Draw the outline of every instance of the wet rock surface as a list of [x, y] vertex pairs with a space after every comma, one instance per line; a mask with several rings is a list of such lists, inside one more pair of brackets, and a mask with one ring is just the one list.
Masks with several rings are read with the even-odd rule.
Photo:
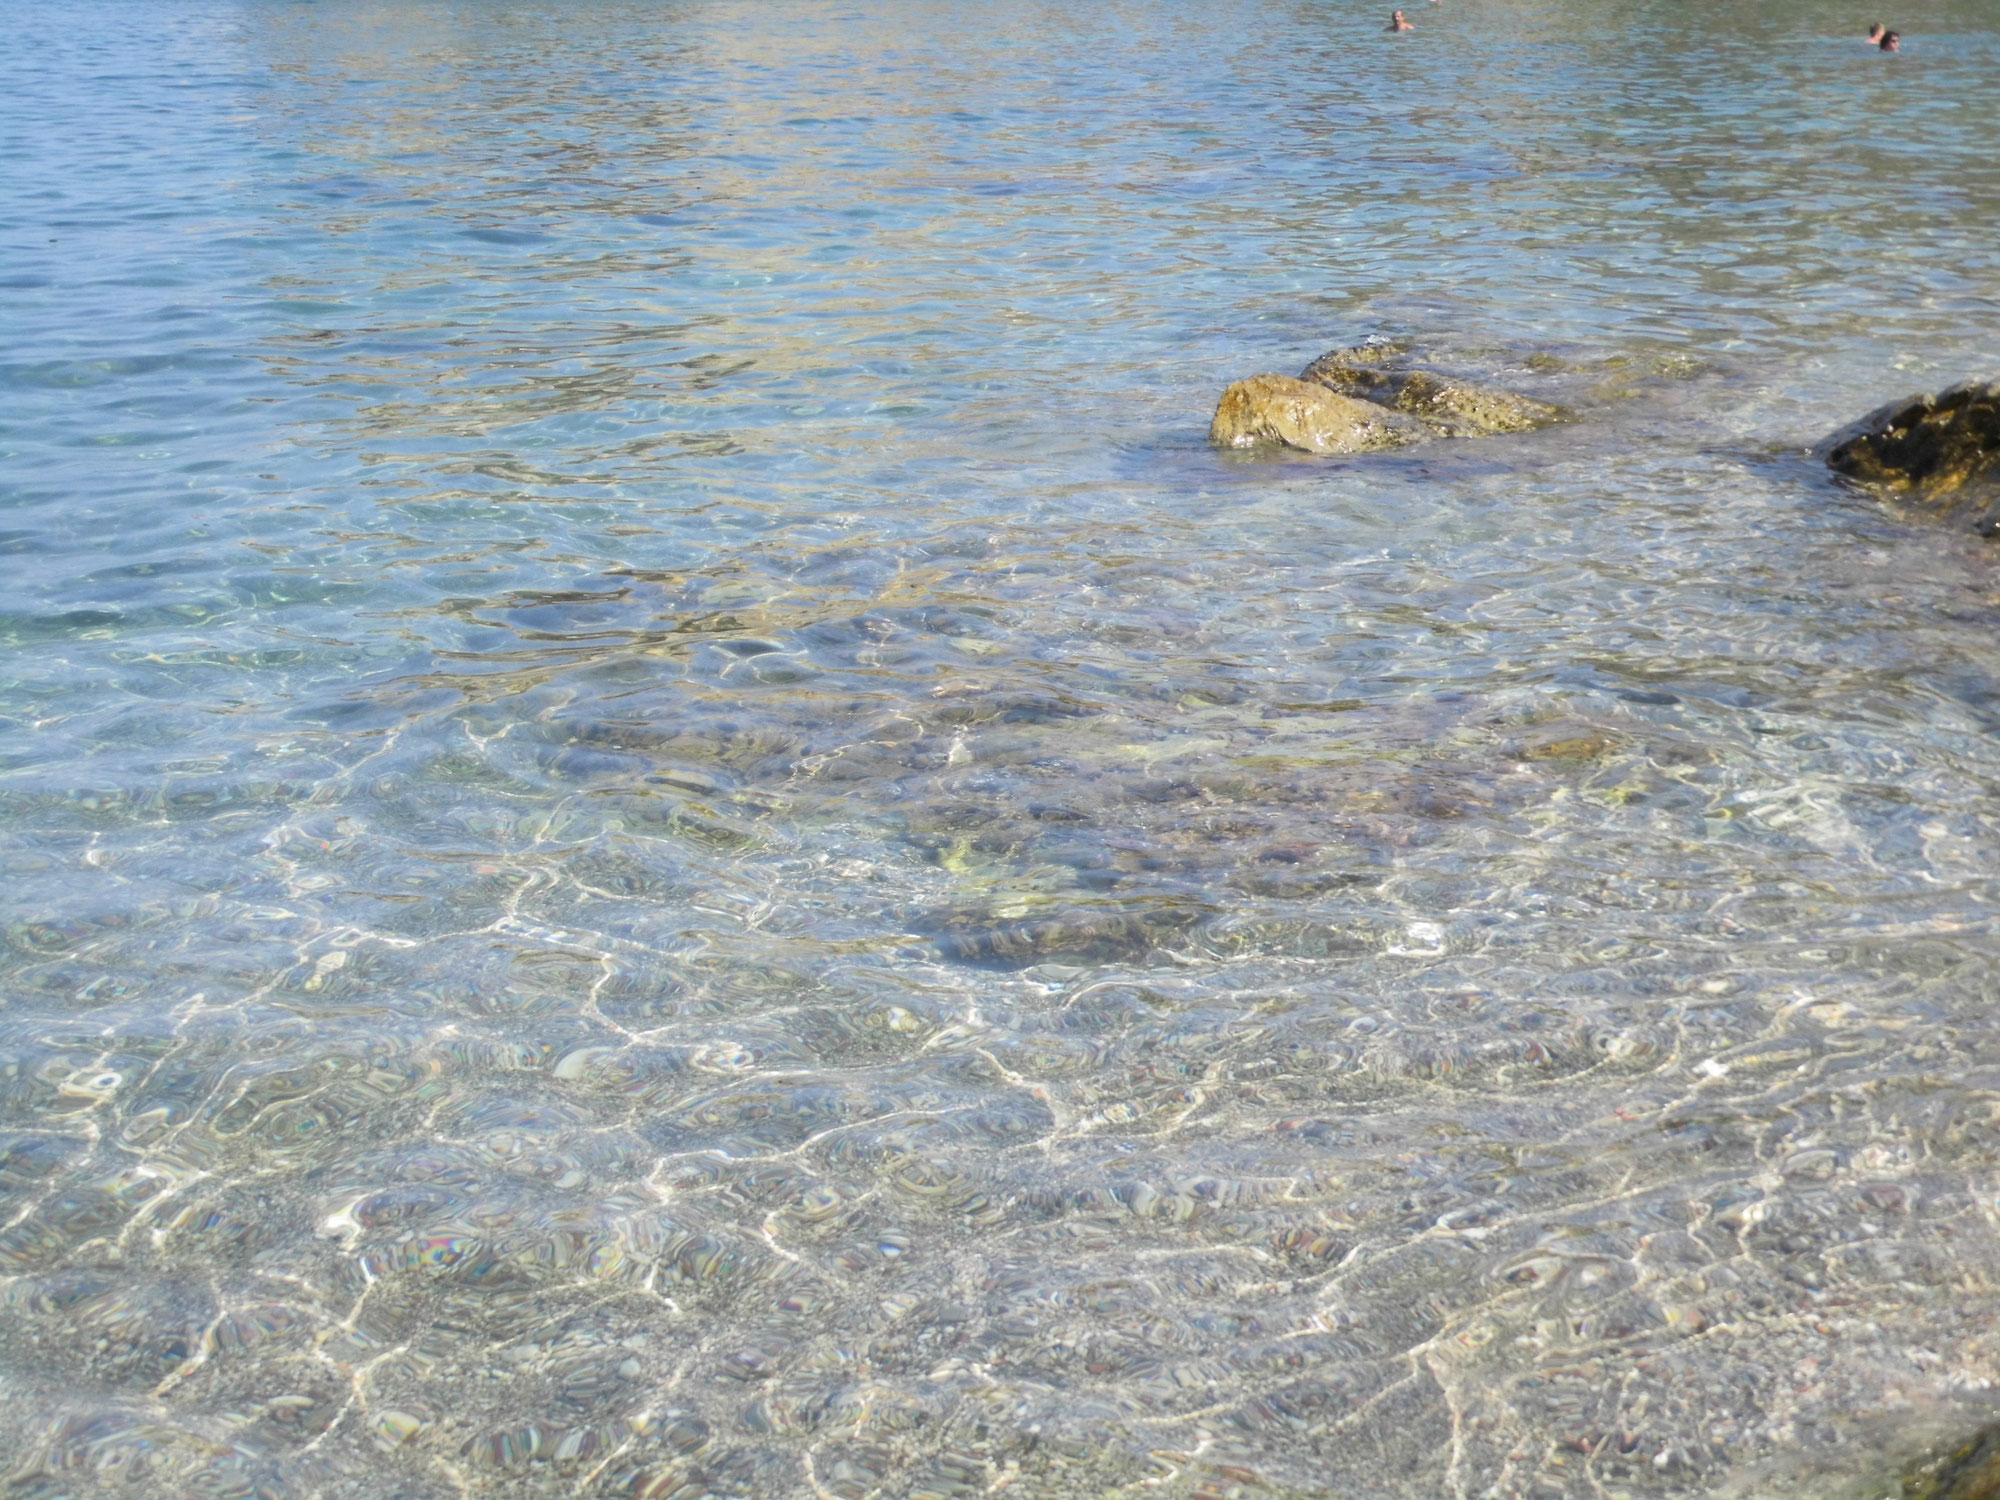
[[1962, 383], [1938, 393], [1908, 397], [1881, 407], [1831, 439], [1826, 456], [1831, 469], [1850, 478], [1925, 502], [1955, 504], [1970, 500], [1969, 489], [1985, 490], [2000, 460], [2000, 381]]
[[1908, 1477], [1902, 1487], [1903, 1500], [2000, 1500], [2000, 1424], [1994, 1424]]
[[1315, 360], [1300, 374], [1302, 379], [1362, 400], [1374, 402], [1416, 417], [1435, 433], [1449, 437], [1469, 437], [1524, 432], [1551, 425], [1568, 415], [1561, 407], [1518, 394], [1447, 377], [1429, 370], [1396, 368], [1392, 363], [1404, 357], [1395, 345], [1334, 351]]
[[1434, 437], [1461, 438], [1525, 432], [1553, 424], [1569, 416], [1564, 408], [1513, 392], [1487, 387], [1412, 365], [1408, 345], [1386, 340], [1328, 352], [1311, 362], [1297, 379], [1263, 374], [1229, 386], [1218, 407], [1209, 436], [1217, 446], [1242, 448], [1276, 444], [1318, 454], [1359, 453], [1403, 446]]
[[1243, 448], [1275, 444], [1317, 454], [1361, 453], [1395, 448], [1426, 440], [1431, 434], [1423, 424], [1379, 405], [1352, 398], [1319, 384], [1268, 373], [1234, 383], [1223, 394], [1211, 426], [1210, 441], [1220, 447]]

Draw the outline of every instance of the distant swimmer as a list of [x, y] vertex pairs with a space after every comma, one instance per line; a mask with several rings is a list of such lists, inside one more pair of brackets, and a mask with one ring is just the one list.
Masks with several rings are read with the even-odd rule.
[[1884, 24], [1878, 21], [1870, 25], [1866, 40], [1869, 45], [1879, 46], [1886, 32]]
[[1885, 32], [1879, 42], [1879, 49], [1884, 52], [1895, 53], [1900, 52], [1900, 33], [1891, 30]]
[[1409, 32], [1415, 29], [1412, 23], [1408, 21], [1403, 11], [1399, 9], [1393, 12], [1390, 24], [1386, 29], [1391, 32]]

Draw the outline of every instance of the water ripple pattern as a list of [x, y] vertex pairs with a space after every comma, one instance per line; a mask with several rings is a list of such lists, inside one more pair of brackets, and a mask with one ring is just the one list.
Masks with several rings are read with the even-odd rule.
[[[2000, 1020], [1995, 1001], [2000, 596], [1991, 545], [1828, 482], [1807, 449], [1888, 397], [2000, 369], [2000, 11], [1988, 0], [1928, 2], [1886, 58], [1839, 7], [1711, 0], [1448, 0], [1391, 38], [1375, 1], [965, 0], [75, 0], [0, 16], [0, 1494], [57, 1497], [1250, 1500], [1863, 1495], [1928, 1445], [2000, 1415]], [[1578, 420], [1545, 432], [1335, 463], [1212, 454], [1202, 436], [1221, 384], [1375, 334], [1408, 338], [1437, 366], [1566, 403]]]

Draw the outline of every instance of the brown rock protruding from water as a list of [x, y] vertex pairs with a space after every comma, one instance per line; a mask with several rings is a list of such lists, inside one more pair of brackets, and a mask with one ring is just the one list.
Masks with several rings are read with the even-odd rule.
[[1530, 431], [1556, 423], [1565, 417], [1561, 408], [1514, 393], [1487, 388], [1420, 370], [1388, 370], [1344, 361], [1360, 351], [1340, 351], [1313, 361], [1300, 377], [1339, 392], [1413, 415], [1444, 437], [1480, 436]]
[[1937, 394], [1909, 397], [1878, 409], [1833, 439], [1827, 460], [1834, 470], [1855, 479], [1924, 500], [1945, 501], [2000, 464], [2000, 381], [1962, 383]]
[[1320, 384], [1267, 373], [1234, 383], [1224, 392], [1212, 422], [1209, 441], [1219, 447], [1242, 448], [1276, 444], [1320, 455], [1370, 452], [1405, 446], [1426, 439], [1431, 433], [1421, 421], [1381, 405], [1347, 397]]
[[1232, 385], [1224, 394], [1211, 428], [1211, 441], [1219, 446], [1242, 448], [1275, 443], [1317, 454], [1359, 453], [1403, 446], [1433, 437], [1471, 437], [1530, 431], [1565, 419], [1569, 413], [1549, 403], [1406, 366], [1407, 345], [1381, 342], [1328, 352], [1308, 365], [1297, 380], [1265, 374]]

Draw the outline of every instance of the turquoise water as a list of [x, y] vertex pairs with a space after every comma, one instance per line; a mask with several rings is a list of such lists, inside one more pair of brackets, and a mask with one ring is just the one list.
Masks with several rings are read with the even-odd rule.
[[[1894, 59], [1859, 44], [1868, 15], [1832, 5], [1446, 0], [1401, 38], [1348, 0], [1137, 4], [82, 0], [0, 14], [0, 1433], [8, 1495], [51, 1496], [1469, 1497], [1860, 1495], [1916, 1453], [2000, 1415], [2000, 1023], [1994, 1008], [2000, 596], [1990, 544], [1829, 483], [1808, 449], [1890, 396], [2000, 370], [2000, 6], [1925, 0]], [[1573, 405], [1566, 427], [1352, 462], [1215, 455], [1203, 435], [1221, 386], [1375, 334], [1409, 338], [1438, 366]]]

